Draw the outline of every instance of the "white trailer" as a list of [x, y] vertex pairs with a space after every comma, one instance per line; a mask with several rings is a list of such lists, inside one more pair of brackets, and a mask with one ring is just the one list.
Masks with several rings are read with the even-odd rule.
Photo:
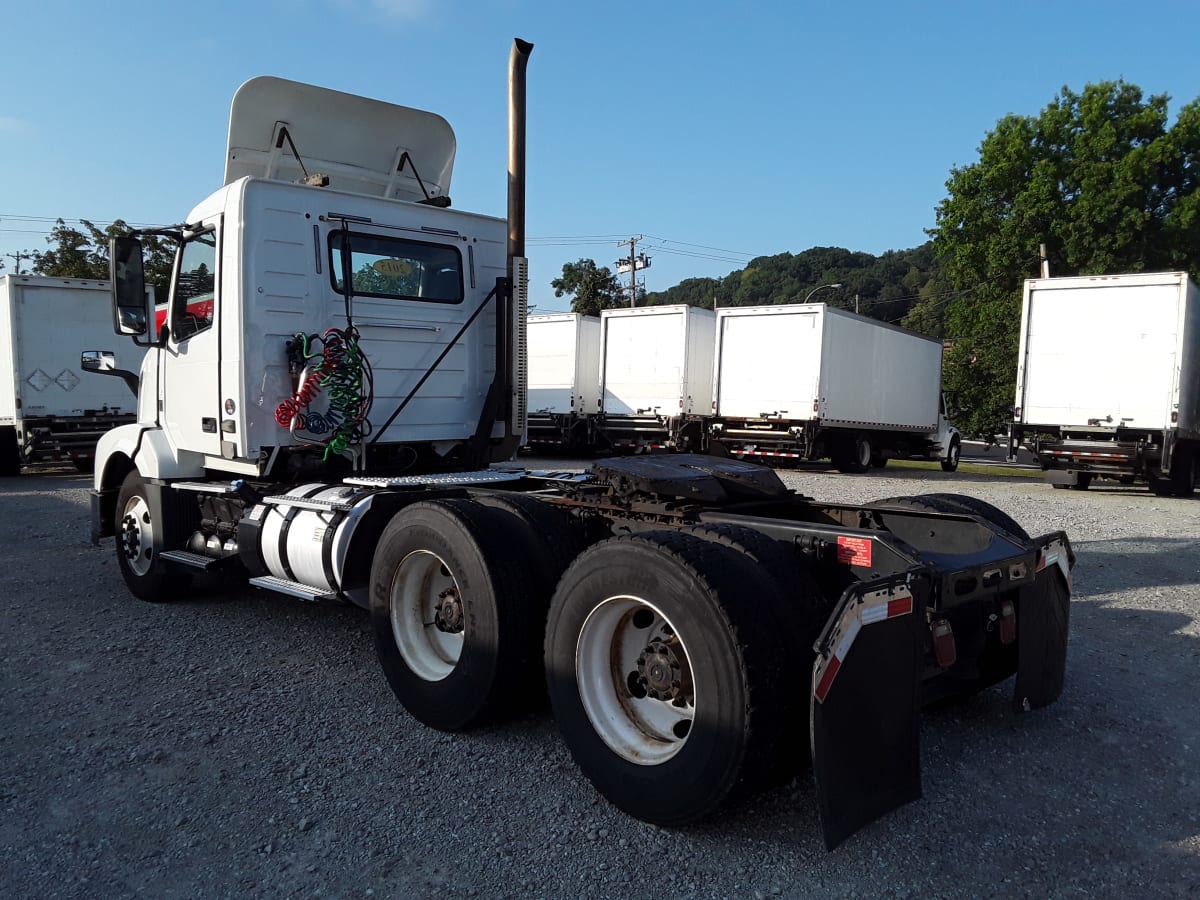
[[1022, 445], [1036, 454], [1048, 480], [1057, 488], [1086, 489], [1095, 477], [1114, 478], [1128, 484], [1143, 478], [1157, 494], [1191, 494], [1200, 471], [1200, 291], [1184, 272], [1027, 279], [1024, 289], [1014, 417], [1010, 435], [1010, 457]]
[[[1064, 680], [1072, 553], [1061, 531], [1032, 539], [1000, 511], [966, 497], [895, 498], [864, 506], [822, 503], [796, 496], [765, 466], [692, 454], [609, 460], [585, 475], [529, 472], [506, 464], [523, 438], [525, 410], [524, 69], [532, 45], [516, 41], [511, 56], [508, 220], [447, 209], [454, 135], [440, 116], [276, 79], [253, 79], [238, 91], [231, 120], [226, 182], [168, 234], [177, 241], [176, 274], [161, 327], [144, 295], [141, 244], [131, 235], [113, 241], [114, 326], [145, 346], [137, 423], [109, 431], [98, 445], [92, 502], [95, 538], [114, 537], [117, 566], [131, 594], [156, 603], [184, 595], [193, 576], [212, 571], [306, 601], [350, 603], [367, 608], [382, 672], [404, 709], [428, 726], [451, 732], [510, 715], [549, 695], [562, 735], [583, 773], [618, 807], [661, 825], [683, 825], [751, 793], [811, 758], [826, 842], [831, 846], [892, 808], [920, 797], [919, 713], [923, 701], [971, 694], [1014, 675], [1015, 708], [1026, 711], [1055, 701]], [[625, 340], [664, 365], [638, 375], [638, 358], [612, 369], [606, 396], [614, 411], [659, 408], [669, 419], [705, 412], [711, 395], [712, 312], [669, 310], [609, 316], [611, 349]]]
[[600, 409], [599, 388], [600, 318], [572, 313], [529, 315], [527, 327], [528, 365], [528, 444], [542, 448], [550, 444], [573, 452], [594, 448], [596, 437], [595, 418]]
[[73, 461], [82, 471], [90, 471], [99, 435], [116, 425], [134, 421], [136, 383], [96, 375], [115, 373], [122, 366], [136, 370], [141, 353], [123, 341], [114, 340], [110, 285], [108, 281], [9, 274], [0, 279], [0, 476], [18, 475], [22, 464], [54, 459]]
[[813, 459], [830, 456], [841, 471], [861, 472], [895, 458], [912, 456], [940, 460], [946, 472], [957, 469], [961, 438], [945, 418], [941, 392], [942, 342], [895, 326], [819, 304], [721, 308], [717, 313], [713, 416], [709, 429], [711, 449], [740, 457]]
[[649, 450], [654, 449], [700, 450], [703, 443], [703, 419], [710, 411], [712, 395], [713, 338], [716, 318], [712, 311], [685, 305], [673, 305], [607, 310], [601, 312], [600, 399], [601, 427], [608, 442], [615, 449]]

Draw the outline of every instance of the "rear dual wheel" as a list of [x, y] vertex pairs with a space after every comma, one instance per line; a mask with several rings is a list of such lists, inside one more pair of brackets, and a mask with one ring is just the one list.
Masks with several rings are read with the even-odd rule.
[[534, 521], [550, 522], [521, 498], [497, 499], [486, 504], [465, 499], [448, 499], [415, 503], [395, 515], [382, 534], [371, 568], [370, 603], [377, 653], [389, 685], [406, 710], [425, 725], [445, 731], [456, 731], [499, 719], [533, 703], [544, 694], [541, 675], [541, 638], [556, 565], [532, 527]]
[[834, 449], [833, 464], [843, 473], [861, 474], [867, 472], [872, 465], [873, 451], [871, 441], [868, 435], [861, 433], [839, 438]]
[[745, 553], [719, 542], [680, 532], [651, 532], [605, 540], [581, 554], [562, 577], [550, 607], [545, 646], [547, 681], [556, 720], [577, 764], [606, 798], [628, 813], [659, 825], [679, 825], [695, 820], [767, 783], [784, 734], [784, 643], [776, 613], [765, 599], [779, 588]]

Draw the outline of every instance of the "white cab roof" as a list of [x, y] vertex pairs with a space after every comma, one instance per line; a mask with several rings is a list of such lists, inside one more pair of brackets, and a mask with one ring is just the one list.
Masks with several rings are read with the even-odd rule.
[[[456, 147], [455, 136], [448, 122], [436, 114], [265, 75], [246, 81], [236, 92], [231, 109], [225, 176], [225, 184], [247, 176], [294, 182], [303, 179], [304, 173], [283, 133], [285, 127], [309, 175], [327, 175], [333, 190], [417, 201], [425, 197], [414, 175], [414, 167], [430, 196], [448, 196]], [[411, 161], [397, 172], [406, 151]]]

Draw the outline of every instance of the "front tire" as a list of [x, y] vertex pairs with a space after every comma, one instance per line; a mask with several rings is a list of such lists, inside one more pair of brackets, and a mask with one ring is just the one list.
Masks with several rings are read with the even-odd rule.
[[957, 436], [951, 439], [946, 458], [941, 461], [941, 469], [945, 472], [954, 472], [958, 469], [961, 453], [961, 442]]
[[539, 671], [531, 608], [520, 566], [528, 564], [506, 514], [460, 498], [415, 503], [396, 514], [383, 532], [372, 563], [370, 581], [371, 616], [379, 660], [391, 688], [406, 710], [425, 725], [444, 731], [457, 731], [502, 717], [520, 705], [529, 695], [528, 687]]
[[155, 521], [144, 480], [134, 469], [125, 478], [118, 494], [114, 526], [118, 566], [130, 592], [140, 599], [150, 602], [161, 602], [177, 598], [191, 581], [191, 574], [177, 570], [159, 558], [163, 548], [164, 522]]
[[607, 540], [582, 553], [564, 575], [552, 603], [546, 634], [547, 683], [557, 722], [576, 763], [605, 797], [629, 814], [659, 825], [676, 826], [691, 822], [765, 784], [783, 732], [783, 643], [769, 605], [756, 603], [776, 588], [749, 557], [730, 547], [678, 532], [651, 532]]

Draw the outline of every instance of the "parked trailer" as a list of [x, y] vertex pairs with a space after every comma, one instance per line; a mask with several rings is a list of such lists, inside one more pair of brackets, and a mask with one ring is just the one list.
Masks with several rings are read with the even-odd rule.
[[1015, 674], [1015, 707], [1034, 709], [1057, 699], [1064, 678], [1072, 555], [1062, 531], [1032, 539], [999, 509], [954, 494], [891, 499], [863, 506], [819, 503], [786, 490], [772, 471], [746, 462], [688, 454], [611, 459], [578, 476], [489, 467], [514, 455], [525, 424], [524, 67], [532, 46], [516, 41], [511, 60], [508, 221], [448, 209], [453, 133], [434, 115], [276, 79], [253, 79], [235, 97], [225, 186], [198, 205], [179, 229], [175, 282], [162, 329], [144, 299], [140, 243], [124, 237], [112, 245], [116, 328], [149, 346], [142, 369], [139, 422], [109, 431], [100, 442], [92, 500], [96, 537], [115, 536], [117, 565], [131, 593], [149, 602], [178, 599], [201, 571], [248, 577], [250, 585], [306, 600], [351, 603], [368, 609], [383, 674], [408, 713], [434, 729], [461, 730], [532, 705], [548, 690], [563, 737], [579, 766], [604, 796], [631, 814], [668, 826], [692, 821], [791, 773], [811, 757], [825, 841], [829, 846], [920, 793], [918, 713], [923, 702], [980, 690]]
[[1022, 445], [1035, 454], [1053, 487], [1085, 490], [1096, 476], [1129, 483], [1144, 479], [1157, 495], [1191, 495], [1200, 470], [1200, 292], [1184, 272], [1026, 280], [1024, 291], [1014, 419], [1010, 432], [1009, 457]]
[[50, 460], [71, 460], [80, 470], [90, 471], [97, 441], [102, 433], [118, 424], [133, 422], [136, 391], [118, 378], [99, 378], [96, 374], [118, 373], [120, 364], [131, 364], [137, 354], [133, 347], [118, 348], [114, 343], [110, 286], [106, 281], [9, 274], [0, 278], [0, 476], [18, 476], [21, 465]]
[[638, 452], [665, 449], [692, 451], [704, 449], [704, 419], [711, 406], [714, 312], [684, 305], [603, 310], [601, 316], [600, 383], [601, 395], [600, 428], [612, 449]]
[[711, 449], [739, 457], [816, 459], [828, 456], [843, 472], [863, 472], [872, 466], [883, 467], [889, 458], [918, 457], [940, 460], [945, 471], [957, 469], [962, 438], [945, 417], [941, 391], [941, 343], [935, 339], [818, 303], [793, 305], [722, 308], [717, 313], [712, 419], [709, 425]]
[[571, 452], [592, 451], [605, 444], [596, 425], [600, 405], [599, 390], [600, 318], [572, 313], [530, 315], [527, 322], [528, 370], [528, 406], [527, 440], [530, 447], [537, 449], [555, 448]]

